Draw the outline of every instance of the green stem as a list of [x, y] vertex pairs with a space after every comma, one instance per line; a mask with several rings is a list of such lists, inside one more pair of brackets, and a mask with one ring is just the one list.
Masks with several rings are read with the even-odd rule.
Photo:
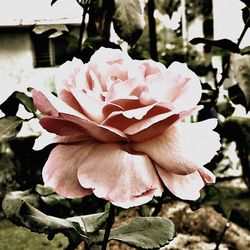
[[157, 216], [161, 210], [164, 202], [164, 199], [163, 194], [158, 200], [157, 198], [157, 202], [158, 202], [152, 214], [150, 215], [153, 217]]
[[[222, 73], [222, 77], [218, 83], [217, 86], [217, 90], [221, 85], [222, 87], [222, 85], [224, 81], [228, 76], [228, 72], [230, 68], [230, 64], [228, 63], [224, 69]], [[249, 22], [249, 20], [248, 20], [245, 25], [238, 39], [237, 45], [239, 46], [248, 28], [247, 22]]]
[[227, 223], [226, 223], [222, 233], [219, 238], [216, 244], [216, 246], [214, 250], [218, 250], [221, 243], [227, 230], [230, 226], [230, 222], [228, 220]]
[[106, 224], [105, 232], [102, 244], [102, 246], [101, 250], [106, 250], [109, 237], [112, 226], [114, 222], [115, 210], [115, 206], [111, 204], [110, 206], [109, 213]]
[[[237, 45], [241, 45], [240, 44], [245, 34], [248, 29], [248, 27], [247, 23], [246, 23], [242, 32], [238, 40]], [[249, 22], [249, 17], [248, 20], [247, 22]]]
[[85, 28], [85, 19], [87, 12], [87, 7], [83, 7], [82, 21], [81, 24], [80, 29], [80, 33], [78, 43], [78, 52], [80, 53], [81, 51], [83, 36]]

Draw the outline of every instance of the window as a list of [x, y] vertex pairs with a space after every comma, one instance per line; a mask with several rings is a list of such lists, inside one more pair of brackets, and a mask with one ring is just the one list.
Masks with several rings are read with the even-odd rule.
[[73, 58], [76, 47], [76, 42], [74, 47], [74, 40], [78, 41], [76, 40], [78, 39], [68, 33], [66, 33], [58, 37], [54, 38], [49, 38], [49, 36], [51, 32], [50, 30], [50, 33], [46, 32], [39, 34], [32, 33], [32, 39], [34, 47], [35, 59], [35, 67], [49, 67], [53, 66], [60, 65], [66, 61], [72, 59], [72, 56]]

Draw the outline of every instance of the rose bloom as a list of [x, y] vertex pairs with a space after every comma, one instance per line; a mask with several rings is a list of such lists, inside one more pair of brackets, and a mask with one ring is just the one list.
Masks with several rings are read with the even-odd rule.
[[175, 196], [183, 199], [194, 200], [199, 198], [200, 191], [206, 183], [214, 183], [216, 177], [203, 166], [211, 160], [220, 146], [219, 135], [213, 130], [218, 122], [214, 119], [193, 123], [181, 121], [198, 110], [197, 104], [200, 100], [202, 91], [200, 82], [197, 76], [183, 64], [175, 62], [167, 68], [162, 64], [151, 60], [132, 60], [128, 54], [116, 49], [100, 48], [86, 64], [76, 58], [63, 64], [58, 70], [55, 80], [58, 97], [45, 90], [33, 90], [33, 97], [35, 105], [39, 111], [45, 115], [40, 119], [40, 123], [44, 129], [53, 134], [50, 138], [46, 135], [40, 136], [37, 140], [35, 145], [37, 149], [52, 143], [57, 143], [50, 155], [43, 169], [43, 178], [46, 185], [51, 187], [60, 195], [70, 198], [79, 198], [93, 193], [98, 197], [109, 201], [115, 205], [126, 208], [143, 204], [149, 201], [155, 196], [161, 196], [165, 185]]

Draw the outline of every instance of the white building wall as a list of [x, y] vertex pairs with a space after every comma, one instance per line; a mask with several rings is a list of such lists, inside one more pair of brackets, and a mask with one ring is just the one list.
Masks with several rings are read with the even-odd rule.
[[[244, 23], [242, 17], [242, 11], [241, 9], [245, 7], [245, 4], [238, 0], [213, 0], [214, 27], [214, 39], [224, 39], [224, 38], [232, 40], [233, 42], [237, 42], [237, 40], [239, 37], [243, 29], [244, 25]], [[248, 29], [248, 30], [244, 37], [240, 46], [242, 48], [250, 45], [250, 29]]]
[[54, 82], [54, 77], [57, 67], [41, 68], [34, 68], [34, 52], [29, 30], [21, 29], [7, 30], [9, 29], [2, 29], [0, 33], [0, 104], [7, 99], [10, 94], [15, 90], [22, 91], [26, 91], [27, 87], [36, 87], [44, 85], [49, 87], [50, 90], [54, 90], [53, 86]]
[[33, 68], [33, 61], [32, 46], [28, 30], [27, 31], [19, 29], [21, 30], [14, 31], [2, 30], [0, 34], [0, 72], [1, 82], [5, 82], [7, 84], [14, 83], [18, 84], [25, 80]]

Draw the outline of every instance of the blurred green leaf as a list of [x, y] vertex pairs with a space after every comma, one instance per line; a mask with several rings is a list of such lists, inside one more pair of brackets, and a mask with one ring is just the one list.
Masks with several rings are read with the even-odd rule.
[[37, 184], [35, 188], [35, 191], [41, 196], [46, 196], [54, 193], [53, 189], [51, 187], [47, 187], [40, 184]]
[[219, 113], [223, 115], [224, 117], [228, 117], [232, 115], [235, 109], [229, 101], [230, 100], [225, 99], [224, 101], [220, 102], [217, 103], [216, 108], [218, 112]]
[[20, 130], [22, 125], [23, 119], [20, 118], [15, 116], [8, 116], [6, 117], [0, 118], [0, 141], [7, 140], [12, 138], [15, 137]]
[[143, 12], [142, 3], [140, 0], [126, 0], [128, 1], [120, 0], [115, 0], [115, 13], [113, 17], [113, 20], [114, 28], [119, 37], [127, 42], [132, 46], [134, 45], [141, 35], [143, 31], [145, 24], [144, 16]]
[[17, 90], [16, 94], [16, 98], [23, 104], [27, 111], [32, 112], [30, 113], [34, 113], [36, 110], [35, 106], [34, 105], [33, 99], [25, 94], [26, 93], [18, 92]]
[[59, 195], [54, 193], [55, 194], [50, 194], [46, 196], [42, 196], [41, 198], [43, 202], [47, 204], [49, 206], [57, 206], [70, 207], [70, 202], [65, 198]]
[[242, 49], [241, 50], [241, 54], [243, 55], [250, 54], [250, 46], [248, 46]]
[[212, 46], [218, 47], [231, 52], [236, 53], [240, 53], [240, 51], [239, 46], [235, 43], [228, 39], [213, 40], [205, 39], [207, 38], [202, 38], [198, 37], [191, 40], [190, 43], [195, 45], [201, 43], [203, 43]]
[[244, 105], [247, 111], [250, 109], [250, 83], [249, 85], [250, 77], [250, 56], [247, 55], [243, 56], [239, 55], [235, 55], [231, 60], [231, 66], [234, 77], [236, 80], [238, 84], [240, 89], [241, 89], [244, 96], [245, 97], [246, 105]]
[[232, 206], [230, 202], [226, 199], [221, 198], [217, 201], [219, 201], [218, 204], [219, 206], [218, 207], [220, 211], [223, 215], [225, 217], [228, 219], [230, 219], [231, 214], [232, 210]]

